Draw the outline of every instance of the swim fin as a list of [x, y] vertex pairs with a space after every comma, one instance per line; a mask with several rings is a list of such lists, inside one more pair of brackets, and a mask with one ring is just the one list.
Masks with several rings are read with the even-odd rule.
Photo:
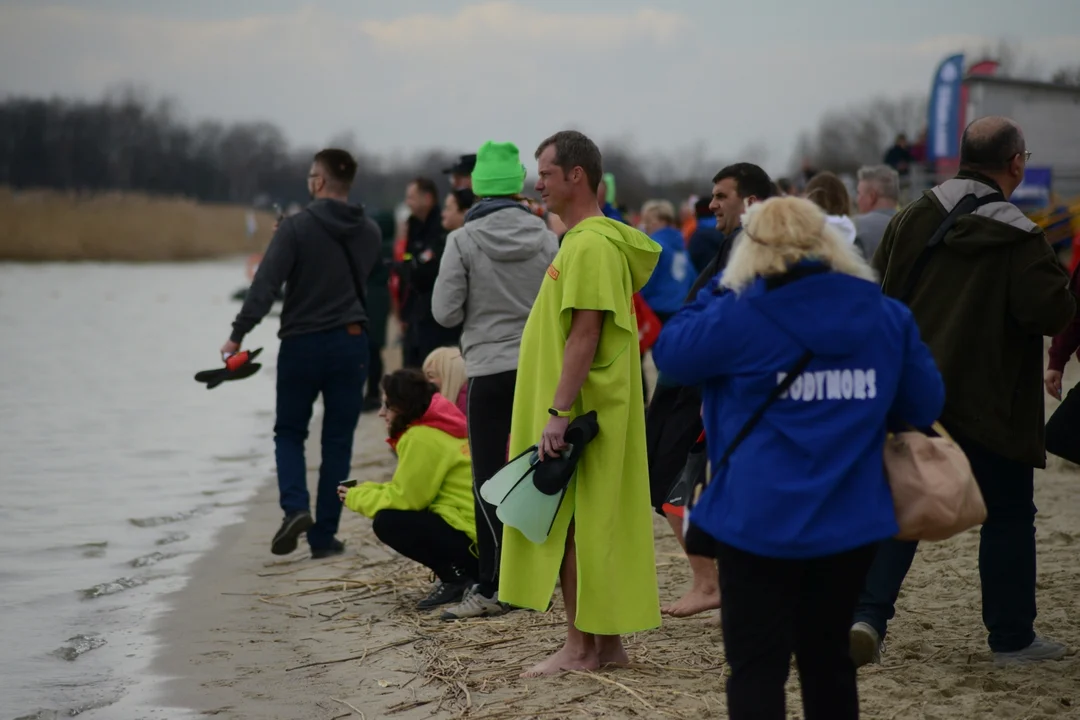
[[261, 364], [252, 362], [261, 352], [262, 348], [251, 351], [243, 351], [230, 356], [225, 362], [225, 367], [201, 371], [195, 374], [194, 379], [198, 382], [206, 383], [207, 389], [212, 389], [227, 381], [244, 379], [253, 375], [261, 368]]

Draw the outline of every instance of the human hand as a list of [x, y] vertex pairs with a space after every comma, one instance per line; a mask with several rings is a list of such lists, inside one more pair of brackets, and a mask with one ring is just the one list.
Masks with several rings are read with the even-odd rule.
[[220, 351], [224, 360], [225, 359], [239, 351], [240, 347], [239, 343], [228, 340], [222, 347]]
[[541, 462], [548, 457], [557, 457], [566, 446], [565, 435], [569, 422], [569, 418], [552, 416], [544, 428], [538, 449]]
[[1048, 393], [1056, 399], [1060, 400], [1062, 395], [1062, 372], [1057, 370], [1046, 370], [1044, 377], [1044, 384]]
[[339, 485], [337, 489], [337, 494], [340, 501], [344, 503], [346, 496], [351, 488], [343, 485]]

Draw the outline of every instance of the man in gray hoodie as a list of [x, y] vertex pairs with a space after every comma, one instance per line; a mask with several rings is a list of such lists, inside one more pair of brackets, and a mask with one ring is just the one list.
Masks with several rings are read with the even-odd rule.
[[467, 417], [473, 474], [480, 570], [479, 582], [458, 605], [443, 613], [444, 620], [501, 615], [508, 609], [498, 601], [498, 565], [501, 552], [502, 523], [496, 516], [495, 508], [481, 499], [478, 489], [506, 463], [513, 406], [520, 343], [524, 327], [547, 270], [559, 249], [557, 236], [519, 200], [526, 173], [515, 144], [489, 142], [479, 149], [472, 176], [473, 190], [479, 200], [467, 213], [465, 226], [449, 234], [433, 292], [432, 311], [436, 321], [447, 328], [463, 324], [461, 343], [468, 381]]
[[[224, 356], [238, 351], [244, 337], [266, 316], [274, 301], [274, 295], [285, 285], [278, 354], [275, 445], [280, 502], [285, 517], [270, 546], [273, 554], [284, 555], [296, 550], [299, 536], [306, 532], [313, 558], [341, 554], [345, 545], [335, 538], [342, 509], [336, 486], [345, 480], [350, 469], [353, 438], [361, 410], [369, 356], [367, 325], [366, 283], [380, 256], [381, 231], [359, 206], [348, 203], [348, 196], [358, 165], [345, 150], [329, 149], [316, 153], [308, 175], [308, 189], [314, 201], [303, 211], [281, 221], [273, 236], [222, 352]], [[304, 448], [314, 404], [319, 394], [323, 394], [322, 449], [315, 518], [311, 516]]]

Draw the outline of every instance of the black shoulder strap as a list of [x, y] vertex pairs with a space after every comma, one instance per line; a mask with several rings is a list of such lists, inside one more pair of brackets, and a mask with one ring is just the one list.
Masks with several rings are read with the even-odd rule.
[[813, 357], [812, 351], [807, 350], [799, 359], [786, 376], [773, 390], [769, 397], [763, 402], [746, 422], [739, 432], [726, 449], [720, 461], [720, 465], [726, 464], [736, 449], [750, 434], [771, 404], [788, 391], [793, 383], [804, 371]]
[[924, 248], [916, 260], [905, 284], [903, 292], [897, 297], [902, 302], [908, 302], [934, 250], [943, 240], [947, 234], [962, 216], [975, 212], [979, 208], [994, 202], [1005, 202], [1006, 198], [999, 192], [994, 192], [980, 198], [971, 192], [959, 201], [945, 218], [934, 233], [928, 240]]
[[366, 295], [360, 281], [360, 275], [354, 259], [347, 246], [344, 239], [331, 231], [314, 212], [307, 208], [306, 211], [341, 248], [348, 264], [356, 295], [366, 315], [367, 312]]

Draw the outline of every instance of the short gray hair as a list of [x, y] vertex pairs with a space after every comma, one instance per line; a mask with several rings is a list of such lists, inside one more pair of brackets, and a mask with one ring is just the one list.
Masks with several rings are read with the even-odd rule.
[[880, 195], [886, 198], [897, 201], [899, 200], [899, 173], [892, 167], [886, 165], [862, 166], [857, 173], [858, 182], [866, 181], [874, 185]]

